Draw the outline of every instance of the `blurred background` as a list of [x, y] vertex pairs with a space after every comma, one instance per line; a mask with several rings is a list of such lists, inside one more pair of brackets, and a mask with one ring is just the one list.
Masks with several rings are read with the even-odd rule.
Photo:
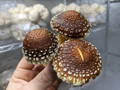
[[120, 9], [120, 1], [118, 0], [0, 0], [0, 90], [5, 90], [6, 87], [13, 72], [14, 72], [15, 68], [19, 61], [22, 57], [22, 40], [23, 40], [26, 33], [34, 29], [36, 29], [42, 27], [48, 27], [50, 30], [50, 26], [49, 22], [52, 16], [53, 16], [63, 11], [68, 10], [74, 10], [79, 11], [90, 21], [92, 25], [91, 32], [89, 36], [84, 39], [86, 39], [94, 44], [99, 50], [102, 56], [103, 60], [103, 71], [101, 75], [97, 78], [86, 85], [82, 87], [74, 87], [69, 85], [65, 83], [62, 83], [59, 88], [59, 90], [120, 90]]

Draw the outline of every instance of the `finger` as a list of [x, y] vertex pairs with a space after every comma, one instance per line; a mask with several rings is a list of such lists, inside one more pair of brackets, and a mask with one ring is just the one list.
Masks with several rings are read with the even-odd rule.
[[62, 81], [59, 79], [55, 80], [55, 82], [46, 90], [58, 90], [58, 88], [60, 84]]
[[47, 89], [48, 90], [58, 90], [52, 86]]
[[34, 65], [28, 63], [25, 59], [26, 58], [22, 58], [17, 67], [12, 77], [12, 79], [15, 83], [16, 79], [18, 81], [23, 80], [28, 82], [34, 78], [39, 72], [38, 72], [34, 70], [32, 70], [34, 67]]
[[[29, 85], [30, 85], [30, 87], [34, 90], [45, 90], [53, 83], [56, 78], [56, 73], [53, 71], [52, 66], [51, 64], [48, 64], [46, 68], [42, 71], [31, 81]], [[34, 84], [33, 85], [33, 83], [34, 83]]]
[[20, 68], [28, 70], [33, 70], [31, 69], [35, 66], [34, 65], [27, 62], [27, 60], [25, 60], [24, 56], [19, 63], [17, 67], [17, 69]]
[[58, 79], [54, 81], [54, 83], [46, 90], [58, 90], [58, 88], [60, 84], [62, 81]]
[[31, 81], [38, 73], [42, 71], [44, 67], [41, 65], [37, 65], [35, 66], [34, 67], [32, 70], [28, 70], [20, 68], [16, 69], [16, 70], [13, 75], [13, 76], [14, 82], [16, 78], [18, 82], [18, 80], [23, 80], [27, 82]]
[[32, 70], [40, 72], [46, 67], [42, 65], [35, 65], [33, 69]]
[[29, 70], [18, 68], [14, 73], [12, 78], [15, 82], [15, 80], [19, 81], [17, 80], [23, 80], [27, 82], [31, 81], [39, 72], [35, 71]]
[[58, 79], [51, 85], [55, 88], [58, 88], [60, 84], [62, 81], [59, 79]]

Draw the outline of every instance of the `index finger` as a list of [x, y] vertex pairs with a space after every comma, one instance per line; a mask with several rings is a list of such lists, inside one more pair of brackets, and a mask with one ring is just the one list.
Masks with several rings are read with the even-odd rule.
[[32, 64], [28, 63], [26, 59], [25, 58], [24, 56], [19, 63], [17, 67], [17, 70], [19, 68], [29, 70], [30, 70], [35, 66]]

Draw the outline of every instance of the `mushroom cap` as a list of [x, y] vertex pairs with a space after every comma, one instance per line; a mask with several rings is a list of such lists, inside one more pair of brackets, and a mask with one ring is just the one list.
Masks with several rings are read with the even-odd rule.
[[90, 79], [94, 79], [95, 77], [99, 75], [100, 72], [102, 67], [101, 57], [99, 52], [98, 51], [96, 47], [89, 42], [84, 40], [69, 40], [65, 42], [66, 43], [61, 44], [58, 50], [58, 53], [54, 60], [53, 64], [54, 68], [54, 69], [57, 73], [57, 76], [64, 81], [71, 84], [76, 85], [83, 85], [89, 81]]
[[29, 49], [31, 50], [34, 49], [32, 50], [37, 49], [48, 49], [51, 45], [53, 41], [54, 35], [53, 37], [52, 33], [48, 32], [48, 30], [44, 28], [40, 29], [37, 29], [32, 31], [27, 34], [25, 38], [23, 43], [24, 47]]
[[50, 32], [49, 32], [47, 28], [39, 28], [41, 29], [37, 29], [30, 32], [25, 36], [25, 38], [23, 42], [23, 50], [25, 57], [26, 55], [27, 60], [34, 64], [38, 64], [47, 63], [52, 59], [50, 57], [54, 55], [56, 53], [57, 47], [57, 38]]
[[91, 26], [90, 25], [90, 24], [84, 16], [80, 13], [74, 10], [70, 10], [63, 12], [53, 17], [51, 21], [51, 26], [53, 29], [53, 30], [57, 31], [57, 32], [65, 35], [66, 36], [74, 38], [83, 37], [88, 33]]

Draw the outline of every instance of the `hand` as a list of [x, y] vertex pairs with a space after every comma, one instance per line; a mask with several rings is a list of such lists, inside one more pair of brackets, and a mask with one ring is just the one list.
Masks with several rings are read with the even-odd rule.
[[48, 64], [44, 69], [44, 66], [36, 65], [29, 64], [24, 58], [23, 58], [18, 65], [10, 81], [6, 90], [57, 90], [58, 87], [61, 81], [57, 79], [56, 73], [53, 70], [51, 64]]

